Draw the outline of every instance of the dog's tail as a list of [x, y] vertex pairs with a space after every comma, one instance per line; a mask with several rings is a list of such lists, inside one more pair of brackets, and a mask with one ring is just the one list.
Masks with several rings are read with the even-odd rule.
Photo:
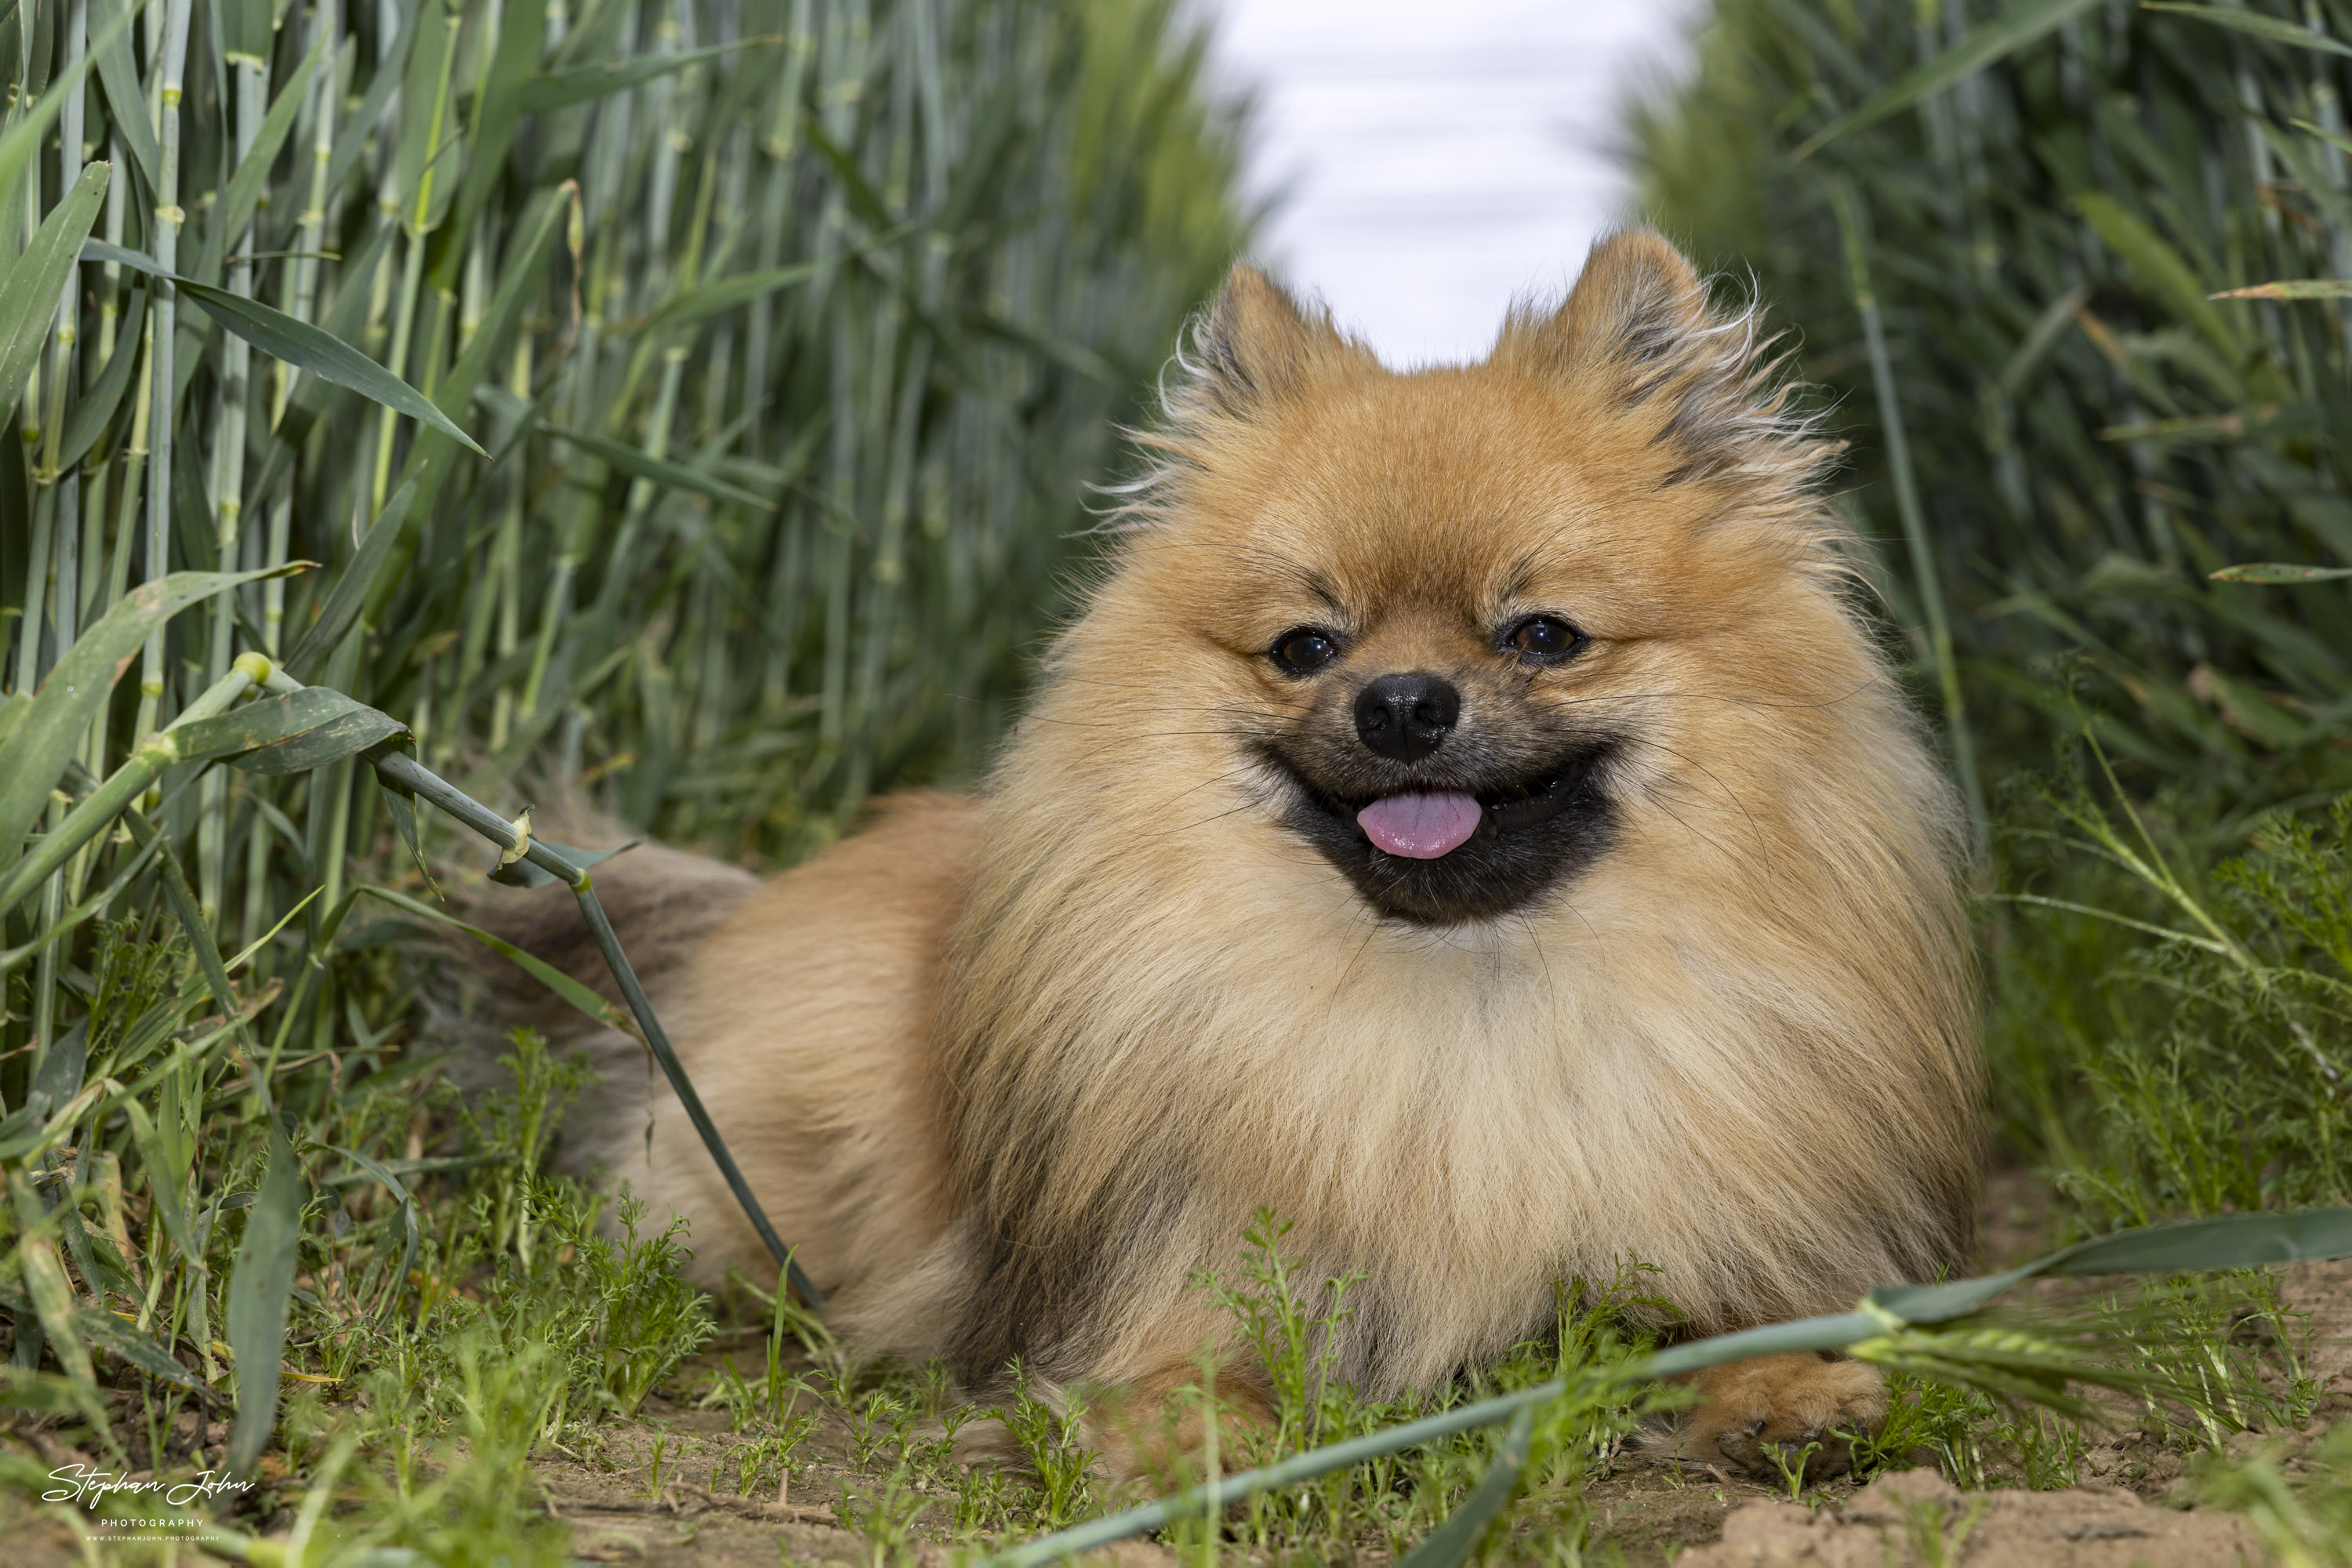
[[[583, 1055], [598, 1079], [563, 1120], [562, 1163], [577, 1170], [628, 1136], [627, 1126], [643, 1121], [652, 1064], [643, 1046], [629, 1035], [585, 1016], [520, 966], [477, 943], [453, 935], [443, 950], [442, 982], [428, 990], [441, 1035], [458, 1046], [447, 1071], [462, 1089], [503, 1086], [507, 1077], [497, 1059], [510, 1031], [519, 1026], [539, 1030], [557, 1057]], [[657, 1017], [698, 944], [760, 884], [747, 870], [658, 843], [642, 842], [593, 866], [591, 879], [599, 902]], [[535, 957], [625, 1010], [625, 1004], [572, 891], [561, 884], [526, 889], [493, 883], [478, 868], [442, 877], [443, 888], [460, 918]], [[599, 813], [571, 807], [534, 813], [534, 837], [593, 851], [628, 842], [626, 829]]]

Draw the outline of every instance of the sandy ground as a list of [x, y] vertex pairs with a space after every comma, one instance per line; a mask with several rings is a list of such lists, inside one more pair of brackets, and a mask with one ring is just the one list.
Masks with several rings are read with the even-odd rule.
[[2065, 1564], [2070, 1568], [2205, 1568], [2268, 1562], [2251, 1529], [2237, 1516], [2154, 1506], [2128, 1489], [2095, 1483], [2054, 1492], [1999, 1491], [1965, 1495], [1928, 1468], [1884, 1476], [1836, 1509], [1811, 1509], [1784, 1502], [1748, 1503], [1726, 1518], [1719, 1541], [1677, 1558], [1683, 1568], [1753, 1568], [1803, 1563], [1827, 1568], [1881, 1568], [1889, 1563]]

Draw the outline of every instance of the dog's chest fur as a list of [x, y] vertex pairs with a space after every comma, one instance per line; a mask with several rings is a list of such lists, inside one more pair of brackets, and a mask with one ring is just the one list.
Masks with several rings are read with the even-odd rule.
[[[1771, 1080], [1797, 1022], [1742, 998], [1738, 954], [1708, 951], [1699, 922], [1661, 919], [1635, 868], [1601, 868], [1538, 915], [1439, 933], [1370, 918], [1338, 879], [1294, 851], [1273, 825], [1236, 816], [1202, 830], [1224, 843], [1171, 851], [1061, 836], [1051, 857], [1031, 861], [984, 950], [1020, 973], [966, 960], [966, 982], [1000, 981], [1007, 997], [949, 1065], [986, 1089], [964, 1099], [958, 1152], [973, 1207], [973, 1275], [961, 1359], [982, 1367], [1014, 1353], [1097, 1366], [1119, 1360], [1118, 1322], [1189, 1316], [1171, 1297], [1193, 1270], [1235, 1272], [1253, 1211], [1267, 1206], [1296, 1226], [1282, 1243], [1308, 1283], [1360, 1272], [1342, 1360], [1359, 1386], [1389, 1391], [1427, 1383], [1549, 1324], [1555, 1280], [1580, 1274], [1600, 1284], [1637, 1260], [1695, 1314], [1788, 1293], [1787, 1262], [1757, 1246], [1776, 1223], [1767, 1194], [1802, 1185], [1802, 1084]], [[1024, 942], [1022, 910], [1067, 929], [1083, 900], [1085, 942]], [[1895, 1265], [1885, 1253], [1839, 1260], [1838, 1285]], [[1202, 1294], [1202, 1332], [1217, 1329]]]

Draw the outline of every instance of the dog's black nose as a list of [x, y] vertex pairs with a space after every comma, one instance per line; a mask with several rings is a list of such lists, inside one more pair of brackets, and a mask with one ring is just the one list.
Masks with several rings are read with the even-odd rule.
[[1382, 676], [1366, 684], [1354, 703], [1354, 719], [1360, 741], [1374, 752], [1402, 762], [1416, 762], [1434, 752], [1458, 720], [1460, 705], [1459, 692], [1451, 683], [1431, 673], [1419, 672]]

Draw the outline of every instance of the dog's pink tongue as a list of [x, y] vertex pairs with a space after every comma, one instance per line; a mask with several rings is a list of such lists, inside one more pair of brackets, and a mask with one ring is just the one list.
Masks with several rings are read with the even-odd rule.
[[1481, 809], [1473, 795], [1458, 793], [1402, 794], [1378, 800], [1359, 813], [1357, 820], [1375, 846], [1390, 855], [1418, 859], [1433, 859], [1448, 854], [1473, 835], [1481, 821]]

